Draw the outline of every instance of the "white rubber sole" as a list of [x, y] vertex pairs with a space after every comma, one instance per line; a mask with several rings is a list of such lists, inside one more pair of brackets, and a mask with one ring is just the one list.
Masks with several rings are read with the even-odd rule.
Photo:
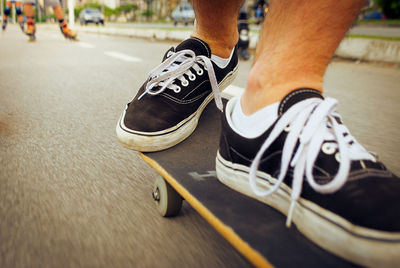
[[[151, 152], [164, 150], [174, 146], [182, 141], [192, 134], [198, 124], [199, 119], [204, 109], [214, 98], [213, 93], [210, 93], [197, 110], [197, 111], [190, 115], [186, 120], [182, 121], [177, 125], [163, 131], [148, 133], [139, 132], [128, 129], [123, 123], [126, 111], [125, 109], [118, 122], [116, 129], [117, 137], [119, 141], [123, 146], [133, 150], [144, 152]], [[229, 73], [219, 84], [220, 92], [232, 83], [236, 76], [238, 71], [238, 66], [236, 66], [234, 70]]]
[[[307, 200], [300, 198], [296, 204], [294, 209], [292, 221], [301, 233], [316, 244], [330, 252], [354, 263], [369, 267], [400, 267], [400, 233], [393, 233], [378, 231], [357, 226], [352, 224], [341, 217]], [[290, 199], [291, 189], [286, 185], [282, 184], [278, 190], [273, 194], [267, 197], [260, 197], [255, 195], [250, 187], [248, 177], [249, 171], [249, 167], [232, 163], [223, 159], [218, 151], [216, 162], [216, 170], [219, 181], [231, 188], [241, 193], [256, 199], [278, 210], [283, 214], [287, 215], [289, 209], [291, 198]], [[257, 184], [260, 188], [268, 190], [278, 181], [265, 173], [257, 171]]]

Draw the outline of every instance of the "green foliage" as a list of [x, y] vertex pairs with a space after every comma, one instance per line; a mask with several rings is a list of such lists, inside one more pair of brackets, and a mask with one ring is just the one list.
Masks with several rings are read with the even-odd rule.
[[52, 20], [57, 21], [54, 14], [46, 15], [42, 14], [44, 15], [41, 15], [40, 20], [38, 14], [36, 11], [35, 16], [35, 21], [38, 22], [45, 22], [51, 19], [54, 19]]
[[357, 21], [356, 24], [363, 24], [380, 25], [385, 25], [400, 26], [400, 19], [393, 19], [379, 20], [373, 19], [369, 20], [363, 19]]
[[109, 17], [113, 15], [119, 15], [118, 11], [115, 9], [110, 8], [106, 6], [104, 6], [104, 16]]
[[139, 6], [135, 4], [135, 5], [130, 4], [126, 4], [124, 5], [123, 5], [117, 8], [119, 12], [127, 13], [138, 10], [139, 8]]
[[91, 8], [101, 10], [101, 5], [98, 3], [87, 3], [86, 5], [85, 3], [85, 8]]
[[82, 7], [78, 7], [74, 8], [74, 15], [77, 19], [78, 18], [80, 13], [83, 9]]
[[[104, 15], [105, 17], [109, 17], [113, 15], [118, 16], [132, 12], [137, 12], [135, 11], [139, 10], [139, 6], [135, 4], [126, 4], [121, 6], [114, 9], [108, 7], [104, 5]], [[76, 17], [78, 17], [81, 11], [86, 8], [92, 8], [100, 10], [102, 9], [101, 5], [98, 3], [88, 3], [81, 7], [77, 7], [74, 9], [74, 13]]]
[[372, 39], [381, 40], [396, 41], [400, 41], [400, 37], [393, 37], [379, 36], [369, 35], [351, 34], [347, 34], [346, 37], [353, 38], [357, 38]]
[[375, 0], [376, 4], [380, 7], [388, 19], [396, 19], [400, 18], [400, 0]]
[[142, 16], [150, 17], [154, 15], [154, 12], [152, 10], [148, 10], [141, 13]]

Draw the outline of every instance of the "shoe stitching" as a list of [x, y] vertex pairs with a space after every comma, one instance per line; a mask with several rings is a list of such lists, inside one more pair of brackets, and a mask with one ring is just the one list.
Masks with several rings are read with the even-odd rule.
[[182, 100], [180, 100], [169, 95], [165, 93], [161, 93], [160, 96], [162, 96], [176, 103], [181, 104], [189, 104], [195, 102], [200, 99], [206, 95], [207, 95], [211, 92], [205, 92], [200, 95], [196, 96], [196, 97], [186, 101]]
[[[277, 155], [278, 155], [283, 151], [277, 151], [273, 153], [265, 157], [266, 158], [261, 159], [260, 163], [264, 163], [266, 162]], [[250, 159], [246, 157], [240, 153], [232, 147], [230, 147], [230, 150], [238, 156], [247, 161], [250, 163], [252, 162], [252, 159]]]
[[208, 48], [203, 42], [203, 41], [197, 38], [195, 38], [193, 39], [199, 40], [202, 45], [204, 46], [207, 51], [207, 56], [210, 57], [211, 56], [211, 52]]
[[378, 177], [387, 178], [392, 177], [393, 174], [390, 171], [386, 170], [384, 171], [368, 168], [363, 170], [354, 171], [349, 174], [348, 181], [353, 180], [351, 181], [355, 180], [364, 179], [370, 176], [374, 176]]
[[[205, 82], [209, 82], [211, 83], [209, 79], [205, 78], [205, 80], [198, 84], [197, 87], [192, 90], [182, 98], [182, 100], [184, 99], [194, 91], [201, 85]], [[224, 81], [227, 77], [229, 77], [231, 72], [228, 72], [221, 81], [217, 81], [219, 86], [222, 81]], [[218, 70], [225, 70], [220, 68], [216, 65], [216, 64], [212, 62], [214, 69], [214, 71], [217, 67]], [[205, 72], [209, 72], [203, 68], [202, 67], [204, 73]]]
[[318, 166], [313, 167], [325, 175], [326, 177], [321, 176], [315, 176], [315, 178], [324, 179], [325, 181], [327, 176], [328, 177], [332, 176], [324, 169]]
[[302, 90], [297, 90], [292, 92], [283, 99], [281, 105], [280, 104], [279, 114], [281, 114], [283, 113], [283, 109], [285, 106], [285, 105], [290, 98], [298, 94], [308, 92], [314, 93], [317, 91], [310, 89], [300, 89]]
[[[123, 116], [119, 122], [119, 125], [121, 129], [127, 133], [144, 137], [157, 137], [157, 136], [161, 137], [177, 131], [183, 126], [190, 122], [191, 121], [195, 118], [195, 114], [193, 114], [181, 121], [176, 125], [168, 129], [159, 131], [151, 132], [147, 132], [137, 131], [133, 129], [131, 129], [124, 124], [123, 123], [125, 117]], [[186, 122], [182, 123], [184, 120]], [[180, 125], [179, 125], [181, 122], [182, 124]]]
[[200, 83], [194, 88], [183, 97], [182, 100], [183, 100], [197, 89], [203, 84], [207, 82], [209, 82], [209, 80], [207, 79], [205, 80]]

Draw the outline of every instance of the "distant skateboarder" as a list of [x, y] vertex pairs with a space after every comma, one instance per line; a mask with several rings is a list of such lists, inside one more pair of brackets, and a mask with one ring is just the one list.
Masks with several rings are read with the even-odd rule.
[[23, 32], [24, 30], [24, 25], [22, 12], [21, 5], [22, 7], [21, 0], [7, 0], [5, 4], [5, 6], [3, 18], [2, 30], [5, 31], [7, 26], [9, 16], [11, 12], [12, 4], [14, 3], [16, 11], [18, 22]]
[[[74, 31], [69, 28], [67, 24], [64, 20], [64, 13], [58, 0], [45, 0], [45, 5], [53, 8], [55, 16], [59, 23], [60, 29], [65, 38], [73, 40], [77, 40], [77, 35]], [[34, 7], [35, 3], [35, 0], [24, 0], [24, 11], [27, 18], [27, 28], [26, 33], [30, 38], [30, 40], [35, 40], [35, 34], [36, 30], [34, 17], [35, 15]]]

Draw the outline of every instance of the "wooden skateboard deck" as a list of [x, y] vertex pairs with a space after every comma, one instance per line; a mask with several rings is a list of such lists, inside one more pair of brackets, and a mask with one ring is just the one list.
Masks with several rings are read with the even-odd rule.
[[[290, 228], [285, 227], [286, 216], [274, 209], [256, 200], [236, 192], [220, 183], [215, 176], [215, 159], [218, 148], [220, 129], [220, 112], [212, 101], [204, 111], [200, 119], [198, 127], [192, 135], [181, 143], [167, 150], [151, 153], [140, 153], [144, 160], [159, 173], [172, 188], [185, 200], [246, 258], [256, 267], [354, 267], [355, 265], [343, 260], [320, 248], [314, 244], [297, 231], [294, 225]], [[166, 192], [162, 191], [152, 195], [155, 199]], [[159, 190], [156, 185], [155, 190]]]

